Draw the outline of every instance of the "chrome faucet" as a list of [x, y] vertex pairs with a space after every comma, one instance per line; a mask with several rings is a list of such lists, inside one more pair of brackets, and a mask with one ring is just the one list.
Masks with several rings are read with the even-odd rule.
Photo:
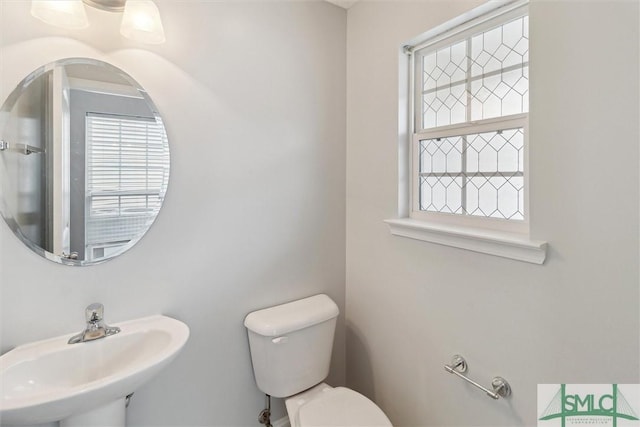
[[104, 306], [99, 303], [94, 303], [85, 308], [85, 315], [87, 324], [85, 330], [78, 334], [73, 336], [69, 339], [68, 343], [72, 344], [90, 341], [106, 337], [120, 332], [121, 331], [119, 327], [111, 327], [105, 324], [103, 319], [104, 311]]

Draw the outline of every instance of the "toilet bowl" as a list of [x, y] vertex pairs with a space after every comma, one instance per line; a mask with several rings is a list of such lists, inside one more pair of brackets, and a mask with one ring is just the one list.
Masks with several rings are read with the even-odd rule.
[[336, 322], [339, 311], [337, 306], [327, 295], [322, 294], [253, 312], [246, 316], [244, 324], [248, 332], [252, 364], [257, 386], [264, 393], [273, 397], [284, 398], [291, 427], [335, 426], [346, 427], [374, 427], [391, 426], [389, 419], [375, 403], [359, 393], [344, 387], [332, 387], [323, 382], [328, 377]]
[[343, 387], [334, 388], [322, 382], [313, 388], [286, 399], [285, 403], [291, 427], [334, 427], [351, 426], [374, 427], [391, 426], [390, 422], [384, 413], [375, 403], [356, 391]]

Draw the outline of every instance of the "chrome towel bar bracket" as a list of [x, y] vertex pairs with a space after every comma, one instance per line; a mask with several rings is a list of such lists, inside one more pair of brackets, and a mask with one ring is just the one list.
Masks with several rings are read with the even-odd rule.
[[0, 151], [13, 151], [21, 154], [28, 155], [36, 153], [43, 153], [45, 150], [41, 148], [33, 146], [26, 144], [10, 144], [6, 141], [0, 139]]
[[463, 379], [486, 393], [490, 397], [497, 400], [501, 397], [505, 398], [511, 395], [511, 388], [508, 382], [503, 378], [498, 376], [493, 378], [491, 385], [492, 385], [492, 390], [490, 390], [470, 379], [464, 375], [468, 369], [468, 364], [462, 356], [458, 355], [454, 355], [450, 365], [445, 365], [444, 367], [446, 371], [455, 375]]

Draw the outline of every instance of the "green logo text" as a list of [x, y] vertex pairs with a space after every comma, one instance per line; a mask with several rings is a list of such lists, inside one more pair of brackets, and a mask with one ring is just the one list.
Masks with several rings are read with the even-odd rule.
[[559, 389], [550, 402], [545, 410], [541, 415], [539, 420], [544, 421], [559, 418], [561, 421], [561, 426], [565, 427], [566, 419], [572, 417], [606, 417], [611, 418], [614, 427], [617, 427], [617, 419], [639, 420], [636, 414], [624, 397], [618, 389], [617, 384], [612, 384], [612, 390], [611, 394], [592, 394], [584, 393], [566, 394], [566, 384], [561, 384]]

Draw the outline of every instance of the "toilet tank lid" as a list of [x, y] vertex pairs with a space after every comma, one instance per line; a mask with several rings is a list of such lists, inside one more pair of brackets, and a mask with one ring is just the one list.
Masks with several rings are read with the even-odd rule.
[[246, 328], [258, 334], [265, 336], [277, 336], [308, 327], [337, 317], [339, 313], [338, 305], [325, 294], [320, 294], [311, 297], [272, 307], [252, 312], [246, 316], [244, 323]]

